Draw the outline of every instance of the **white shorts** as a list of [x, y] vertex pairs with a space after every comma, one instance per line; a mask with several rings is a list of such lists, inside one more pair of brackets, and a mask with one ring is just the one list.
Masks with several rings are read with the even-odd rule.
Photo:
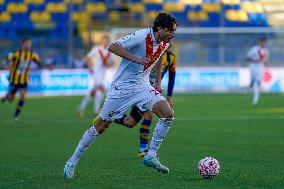
[[104, 88], [105, 83], [104, 82], [105, 78], [104, 80], [105, 76], [104, 75], [94, 74], [93, 78], [94, 82], [94, 87], [97, 88], [103, 86]]
[[100, 116], [103, 120], [109, 121], [113, 121], [115, 119], [121, 118], [129, 108], [130, 108], [134, 105], [138, 107], [141, 111], [145, 111], [147, 110], [152, 111], [153, 106], [158, 102], [165, 99], [162, 95], [151, 86], [149, 85], [145, 85], [138, 90], [128, 89], [117, 89], [114, 85], [108, 93], [101, 111]]
[[251, 79], [252, 82], [257, 82], [261, 83], [263, 75], [263, 73], [264, 65], [260, 63], [251, 63], [249, 66], [250, 69]]

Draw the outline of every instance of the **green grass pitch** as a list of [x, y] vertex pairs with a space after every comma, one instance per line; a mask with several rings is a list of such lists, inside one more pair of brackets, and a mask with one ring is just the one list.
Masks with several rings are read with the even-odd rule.
[[[142, 160], [135, 157], [138, 150], [139, 134], [139, 127], [130, 129], [114, 124], [101, 136], [97, 139], [80, 161], [76, 170], [76, 179], [69, 181], [63, 179], [63, 166], [75, 148], [84, 131], [89, 127], [92, 119], [92, 106], [88, 108], [85, 119], [76, 118], [75, 107], [80, 103], [81, 97], [60, 97], [28, 98], [19, 122], [13, 124], [12, 117], [16, 104], [0, 104], [0, 188], [6, 189], [13, 188], [27, 188], [31, 189], [46, 188], [56, 189], [69, 188], [79, 189], [92, 188], [143, 189], [147, 188], [160, 189], [194, 188], [207, 189], [243, 189], [262, 188], [277, 189], [284, 188], [284, 96], [277, 94], [263, 94], [258, 107], [251, 107], [251, 96], [246, 94], [196, 94], [192, 95], [175, 95], [175, 119], [172, 127], [161, 147], [159, 154], [160, 161], [170, 168], [170, 174], [163, 174], [142, 166]], [[197, 164], [204, 156], [212, 156], [220, 162], [221, 168], [219, 176], [212, 180], [205, 180], [197, 173]]]

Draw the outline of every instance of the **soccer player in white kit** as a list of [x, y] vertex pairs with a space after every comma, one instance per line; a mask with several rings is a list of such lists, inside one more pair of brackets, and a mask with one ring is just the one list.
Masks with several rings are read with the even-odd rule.
[[114, 64], [114, 61], [113, 54], [108, 51], [108, 47], [110, 44], [110, 39], [108, 35], [103, 35], [101, 38], [100, 45], [98, 46], [93, 47], [91, 50], [87, 55], [87, 62], [88, 68], [94, 81], [94, 85], [93, 87], [82, 100], [78, 109], [78, 114], [80, 118], [84, 118], [84, 112], [86, 108], [92, 97], [95, 96], [94, 107], [93, 107], [95, 115], [99, 113], [102, 100], [103, 100], [106, 89], [105, 90], [104, 82], [105, 78], [106, 70]]
[[148, 151], [143, 161], [144, 165], [155, 169], [164, 173], [168, 173], [169, 169], [160, 163], [157, 157], [157, 152], [160, 147], [163, 140], [170, 128], [174, 117], [174, 112], [164, 97], [160, 94], [161, 90], [161, 78], [156, 76], [155, 88], [150, 85], [149, 78], [150, 70], [169, 46], [169, 44], [173, 39], [177, 26], [176, 19], [171, 15], [167, 13], [159, 13], [156, 17], [152, 28], [148, 28], [139, 30], [134, 33], [121, 38], [117, 42], [110, 44], [109, 51], [121, 57], [122, 61], [117, 71], [110, 90], [108, 93], [102, 109], [96, 121], [83, 135], [77, 147], [72, 155], [66, 163], [64, 170], [64, 178], [69, 179], [74, 178], [74, 171], [80, 157], [93, 142], [93, 141], [105, 131], [114, 119], [121, 118], [128, 109], [133, 105], [137, 106], [142, 111], [148, 110], [155, 113], [160, 118], [154, 130]]
[[248, 51], [247, 56], [247, 60], [249, 63], [250, 72], [251, 78], [251, 82], [250, 86], [252, 87], [253, 92], [253, 96], [252, 105], [255, 106], [258, 104], [260, 95], [260, 87], [263, 75], [263, 73], [264, 65], [267, 63], [269, 55], [269, 51], [267, 47], [266, 46], [266, 39], [264, 38], [260, 38], [259, 40], [259, 44], [253, 47]]

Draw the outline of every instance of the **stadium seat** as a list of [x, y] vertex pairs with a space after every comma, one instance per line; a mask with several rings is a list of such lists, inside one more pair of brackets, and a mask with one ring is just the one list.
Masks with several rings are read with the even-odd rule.
[[9, 3], [7, 6], [7, 11], [11, 13], [24, 13], [28, 11], [28, 7], [24, 4], [14, 3]]
[[29, 4], [28, 6], [29, 12], [36, 11], [38, 11], [43, 12], [45, 9], [45, 5], [43, 4]]
[[109, 20], [114, 22], [115, 21], [119, 21], [120, 20], [120, 16], [119, 12], [115, 11], [110, 11], [108, 14], [108, 16]]
[[163, 2], [163, 0], [143, 0], [143, 3], [151, 3], [149, 4], [153, 3], [152, 4], [158, 3], [156, 4], [162, 4]]
[[142, 0], [128, 0], [129, 3], [142, 3]]
[[3, 12], [1, 13], [0, 14], [0, 23], [5, 23], [6, 21], [6, 23], [11, 21], [11, 15], [7, 12]]
[[84, 0], [64, 0], [64, 4], [65, 2], [66, 4], [70, 2], [72, 2], [72, 4], [77, 5], [84, 4]]
[[[209, 19], [211, 22], [215, 23], [220, 21], [220, 14], [218, 13], [208, 13]], [[215, 26], [217, 26], [216, 23]]]
[[51, 15], [47, 12], [42, 12], [34, 11], [30, 13], [30, 20], [33, 22], [47, 22], [51, 21]]
[[146, 10], [149, 11], [159, 11], [163, 10], [163, 4], [156, 3], [154, 4], [155, 3], [150, 4], [152, 3], [148, 3], [144, 5]]
[[89, 13], [88, 13], [84, 11], [80, 12], [73, 12], [72, 16], [72, 20], [76, 22], [83, 21], [85, 21], [89, 19], [90, 17]]
[[[268, 3], [264, 0], [208, 0], [127, 0], [120, 4], [111, 0], [9, 0], [0, 0], [0, 25], [1, 35], [16, 36], [21, 33], [17, 29], [29, 31], [38, 28], [42, 28], [46, 27], [46, 36], [50, 35], [54, 38], [61, 36], [66, 37], [66, 30], [69, 17], [68, 8], [70, 2], [72, 2], [72, 7], [73, 11], [72, 18], [72, 23], [76, 31], [80, 31], [79, 27], [82, 27], [81, 23], [87, 23], [84, 21], [93, 19], [99, 22], [105, 21], [118, 22], [123, 18], [124, 13], [128, 14], [129, 23], [137, 23], [141, 21], [145, 24], [145, 20], [153, 20], [160, 11], [164, 11], [172, 13], [178, 19], [180, 26], [201, 27], [217, 27], [223, 24], [227, 27], [250, 26], [269, 26], [268, 18], [275, 23], [284, 23], [283, 14], [279, 14], [284, 11], [284, 5], [273, 6], [269, 1]], [[222, 17], [223, 9], [225, 18], [224, 22], [219, 22]], [[269, 12], [279, 11], [268, 17], [266, 13]], [[21, 20], [28, 20], [23, 22], [18, 22]], [[270, 0], [272, 2], [281, 0]], [[268, 6], [264, 6], [266, 2]], [[45, 27], [44, 22], [47, 22]]]
[[243, 10], [249, 13], [262, 13], [264, 12], [262, 4], [259, 2], [242, 2], [241, 5], [242, 10]]
[[165, 3], [164, 2], [163, 7], [166, 12], [183, 12], [185, 9], [185, 4], [183, 3]]
[[180, 0], [180, 2], [185, 4], [188, 5], [193, 5], [193, 6], [197, 5], [201, 5], [202, 4], [202, 0]]
[[26, 4], [30, 4], [39, 5], [44, 4], [44, 0], [24, 0], [25, 5]]
[[135, 13], [132, 15], [134, 20], [137, 21], [144, 21], [144, 13]]
[[134, 3], [130, 4], [129, 8], [131, 12], [136, 13], [143, 13], [145, 10], [145, 8], [143, 4], [138, 2], [139, 3]]
[[62, 13], [66, 12], [67, 9], [67, 5], [63, 3], [55, 3], [51, 2], [52, 3], [48, 3], [46, 6], [46, 10], [51, 13]]
[[235, 22], [246, 22], [248, 21], [248, 17], [247, 13], [243, 10], [228, 10], [227, 12], [226, 10], [225, 17], [228, 21]]
[[187, 16], [188, 20], [193, 21], [208, 21], [209, 17], [207, 13], [204, 11], [197, 11], [199, 12], [193, 11], [189, 11], [187, 14]]
[[158, 12], [156, 11], [151, 11], [147, 12], [147, 18], [150, 20], [152, 20], [157, 16]]
[[107, 10], [107, 8], [105, 4], [103, 3], [87, 3], [85, 7], [87, 12], [90, 13], [105, 13]]
[[220, 3], [203, 3], [202, 5], [202, 9], [207, 12], [221, 12], [222, 7]]
[[221, 0], [221, 3], [225, 5], [236, 5], [240, 4], [240, 0]]
[[66, 22], [67, 19], [68, 21], [69, 16], [67, 12], [65, 13], [52, 13], [51, 16], [52, 20], [56, 22], [62, 23]]
[[1, 5], [0, 3], [0, 13], [3, 12], [7, 11], [6, 10], [6, 6], [5, 5]]
[[23, 23], [29, 21], [29, 14], [27, 13], [12, 13], [11, 16], [12, 16], [12, 20], [10, 20], [14, 23], [16, 23], [15, 27], [16, 26], [17, 27], [18, 25]]

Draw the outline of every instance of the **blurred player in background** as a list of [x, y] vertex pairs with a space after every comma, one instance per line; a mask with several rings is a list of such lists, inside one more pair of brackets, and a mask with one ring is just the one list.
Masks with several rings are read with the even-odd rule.
[[[164, 97], [160, 94], [161, 90], [161, 76], [156, 76], [155, 88], [150, 85], [149, 78], [150, 71], [157, 62], [168, 47], [173, 38], [177, 27], [176, 20], [173, 16], [167, 13], [159, 13], [155, 19], [153, 27], [142, 29], [119, 39], [110, 45], [109, 50], [123, 58], [114, 78], [111, 89], [108, 93], [102, 109], [99, 116], [95, 120], [93, 124], [83, 135], [73, 154], [66, 163], [64, 170], [64, 177], [68, 179], [74, 178], [74, 170], [81, 156], [92, 143], [98, 137], [107, 129], [113, 120], [121, 118], [124, 114], [131, 106], [135, 105], [142, 111], [152, 111], [159, 116], [159, 120], [154, 130], [153, 135], [148, 152], [143, 161], [144, 165], [155, 169], [164, 173], [169, 173], [169, 169], [160, 163], [157, 157], [157, 152], [160, 147], [163, 140], [170, 129], [174, 116], [174, 112]], [[161, 69], [161, 65], [159, 62], [157, 70]], [[158, 75], [162, 71], [157, 71]]]
[[[132, 128], [138, 124], [142, 118], [143, 116], [143, 120], [140, 127], [140, 144], [139, 151], [137, 155], [139, 158], [143, 158], [146, 155], [148, 147], [148, 142], [150, 138], [150, 128], [153, 118], [154, 115], [152, 111], [141, 112], [139, 108], [135, 106], [134, 106], [131, 111], [129, 115], [125, 115], [121, 118], [113, 120], [115, 121], [115, 122], [123, 125], [129, 128]], [[176, 71], [176, 61], [175, 56], [170, 48], [166, 50], [166, 51], [162, 56], [160, 60], [162, 65], [162, 72], [161, 76], [163, 79], [163, 77], [167, 71], [169, 72], [169, 76], [167, 93], [167, 97], [166, 99], [169, 104], [172, 108], [173, 104], [172, 96], [174, 87]], [[151, 72], [150, 77], [150, 81], [152, 86], [154, 86], [155, 78], [157, 75], [157, 69], [154, 67]]]
[[30, 38], [24, 38], [21, 43], [21, 49], [11, 52], [8, 57], [9, 67], [10, 76], [9, 74], [9, 90], [6, 96], [0, 100], [4, 103], [6, 101], [12, 102], [14, 100], [16, 92], [19, 91], [20, 93], [20, 98], [15, 112], [13, 117], [14, 121], [17, 121], [20, 113], [22, 110], [26, 96], [29, 79], [29, 74], [31, 63], [34, 62], [38, 64], [39, 66], [40, 62], [39, 55], [31, 50], [32, 46], [32, 39]]
[[263, 71], [264, 67], [268, 60], [269, 56], [269, 51], [267, 47], [266, 46], [266, 38], [260, 38], [259, 40], [259, 44], [253, 47], [248, 51], [247, 56], [247, 60], [249, 63], [250, 73], [251, 77], [251, 81], [250, 85], [252, 88], [253, 94], [253, 98], [252, 105], [255, 106], [258, 104], [260, 95], [260, 87], [263, 75]]
[[100, 45], [98, 46], [93, 47], [89, 53], [87, 55], [87, 66], [91, 74], [93, 81], [94, 79], [94, 84], [90, 91], [87, 94], [82, 100], [78, 109], [78, 114], [80, 118], [84, 118], [84, 112], [87, 106], [91, 99], [91, 98], [95, 96], [95, 98], [93, 110], [96, 115], [100, 112], [101, 103], [104, 97], [104, 95], [106, 91], [104, 84], [106, 70], [114, 64], [114, 58], [112, 54], [108, 51], [108, 47], [110, 44], [110, 39], [108, 35], [103, 35], [100, 42]]

